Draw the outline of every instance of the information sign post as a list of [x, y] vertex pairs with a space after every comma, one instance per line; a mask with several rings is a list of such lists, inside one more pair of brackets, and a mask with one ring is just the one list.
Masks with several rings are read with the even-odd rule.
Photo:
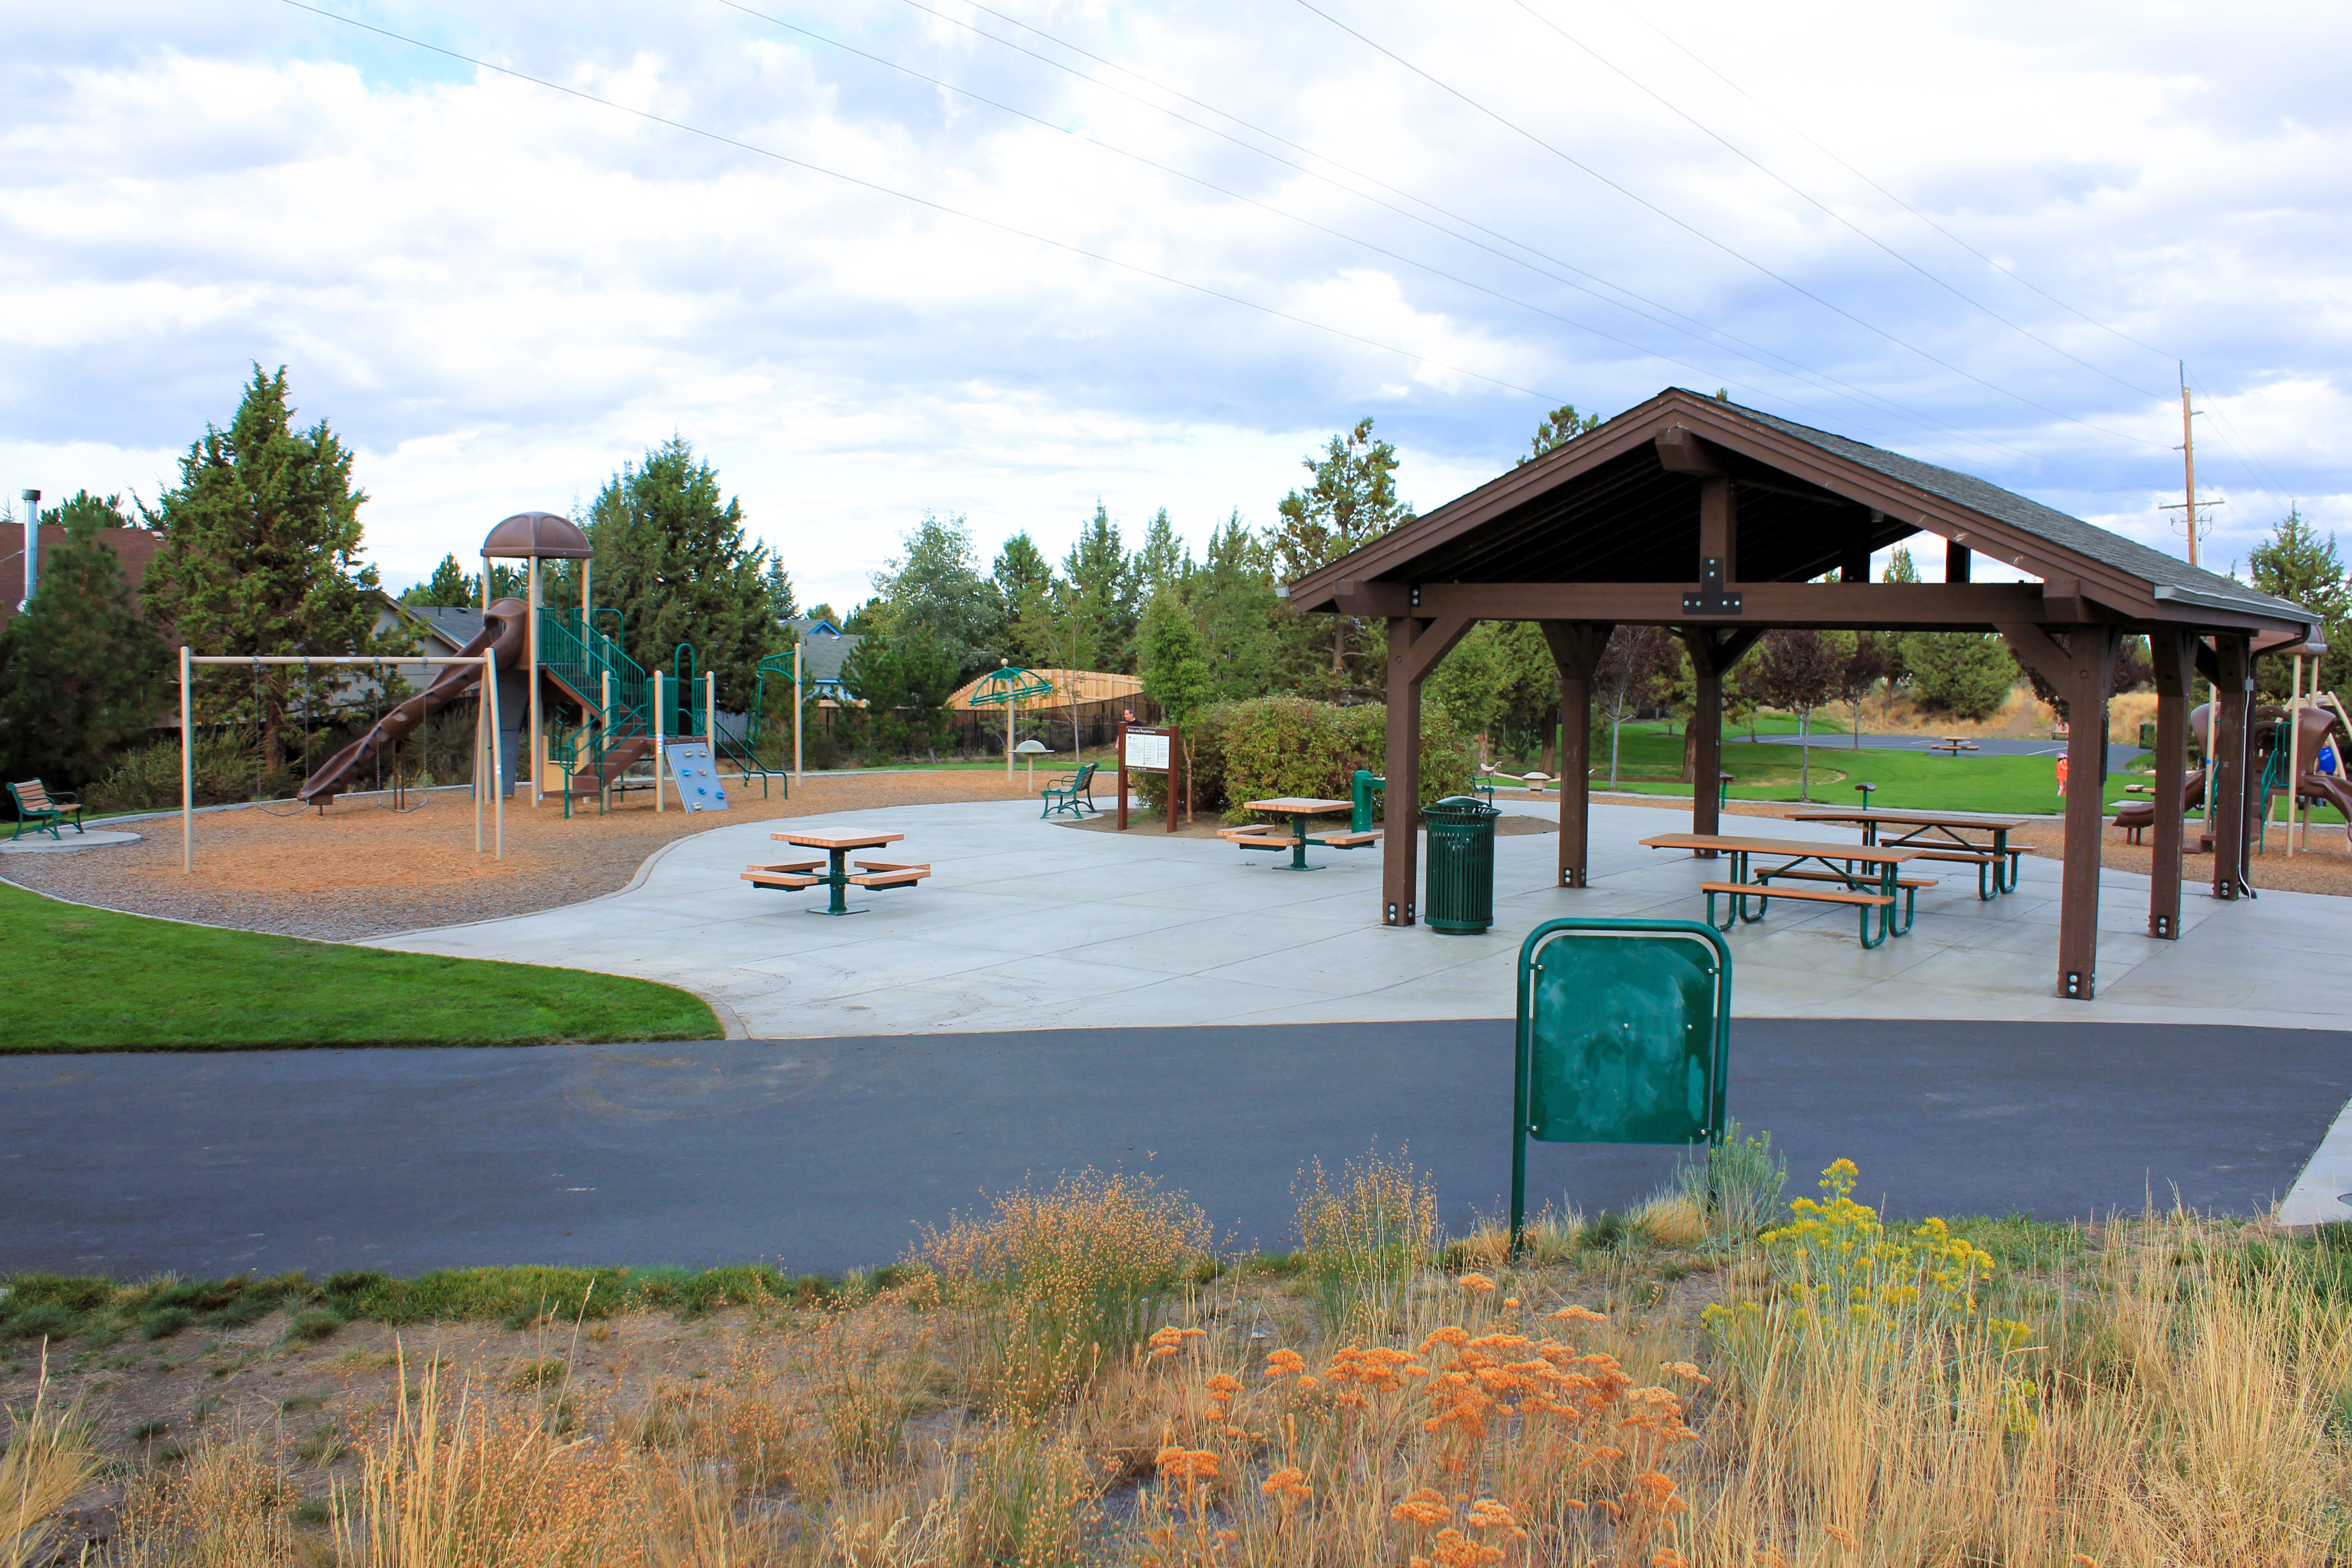
[[1563, 918], [1538, 925], [1522, 944], [1518, 973], [1509, 1237], [1515, 1253], [1524, 1238], [1527, 1142], [1699, 1144], [1718, 1142], [1725, 1127], [1732, 972], [1730, 951], [1719, 933], [1704, 922]]
[[1167, 776], [1166, 830], [1173, 834], [1178, 825], [1181, 790], [1181, 732], [1177, 726], [1140, 726], [1122, 722], [1118, 732], [1117, 830], [1124, 832], [1129, 825], [1129, 773], [1158, 772]]

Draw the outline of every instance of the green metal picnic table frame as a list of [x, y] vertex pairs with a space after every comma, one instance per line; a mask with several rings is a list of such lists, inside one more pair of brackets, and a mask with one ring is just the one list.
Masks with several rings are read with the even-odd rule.
[[[1890, 810], [1852, 812], [1807, 812], [1793, 814], [1790, 820], [1860, 826], [1864, 846], [1941, 850], [1955, 849], [1993, 857], [1990, 863], [1979, 862], [1979, 897], [1984, 902], [2015, 891], [2019, 884], [2019, 861], [2024, 850], [2009, 848], [2008, 837], [2014, 824], [2005, 821], [1973, 821], [1960, 817], [1931, 818], [1931, 814]], [[1881, 823], [1907, 829], [1893, 839], [1882, 840]], [[1969, 829], [1993, 835], [1990, 846], [1962, 837]]]
[[[1758, 888], [1758, 891], [1727, 895], [1727, 917], [1719, 922], [1715, 918], [1716, 891], [1706, 891], [1706, 924], [1727, 934], [1740, 924], [1762, 921], [1770, 900], [1769, 878], [1799, 870], [1811, 860], [1853, 891], [1882, 894], [1888, 901], [1880, 905], [1859, 904], [1861, 945], [1867, 951], [1910, 931], [1916, 913], [1916, 890], [1899, 887], [1899, 866], [1920, 852], [1916, 847], [1827, 845], [1791, 840], [1781, 844], [1709, 835], [1665, 835], [1640, 841], [1644, 847], [1716, 851], [1731, 857], [1730, 882]], [[1787, 858], [1751, 876], [1752, 856], [1759, 854]], [[1879, 916], [1879, 935], [1871, 937], [1871, 916], [1874, 907]], [[1756, 907], [1752, 914], [1747, 907], [1752, 899]], [[1857, 865], [1874, 868], [1857, 872]]]
[[1307, 871], [1323, 868], [1320, 865], [1309, 863], [1306, 858], [1309, 822], [1313, 817], [1351, 811], [1351, 802], [1308, 797], [1285, 797], [1244, 803], [1246, 810], [1286, 817], [1292, 826], [1290, 863], [1276, 869]]

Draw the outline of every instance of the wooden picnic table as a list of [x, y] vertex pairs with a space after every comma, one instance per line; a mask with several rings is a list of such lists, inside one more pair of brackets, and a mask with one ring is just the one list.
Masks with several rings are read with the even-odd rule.
[[1302, 871], [1322, 868], [1305, 860], [1308, 824], [1313, 817], [1339, 813], [1353, 813], [1353, 802], [1308, 797], [1280, 797], [1244, 803], [1246, 810], [1286, 817], [1292, 826], [1292, 836], [1288, 843], [1293, 855], [1288, 865], [1277, 868]]
[[[1910, 930], [1919, 882], [1903, 882], [1898, 868], [1926, 852], [1909, 847], [1879, 847], [1726, 835], [1669, 834], [1641, 839], [1642, 847], [1718, 852], [1731, 857], [1731, 874], [1727, 880], [1701, 884], [1707, 896], [1706, 918], [1712, 925], [1715, 896], [1723, 892], [1730, 902], [1727, 918], [1716, 928], [1728, 932], [1738, 924], [1761, 921], [1771, 897], [1854, 904], [1860, 909], [1862, 946], [1871, 949]], [[1772, 878], [1841, 885], [1843, 892], [1771, 888]], [[1752, 856], [1788, 856], [1783, 862], [1750, 875]], [[1874, 908], [1880, 915], [1880, 935], [1872, 940], [1869, 917]], [[1909, 901], [1898, 924], [1896, 904], [1907, 895]], [[1805, 870], [1806, 862], [1819, 862], [1822, 870]], [[1757, 910], [1751, 916], [1746, 907], [1752, 897]], [[1857, 865], [1870, 868], [1868, 874], [1853, 869]]]
[[[881, 847], [905, 838], [900, 833], [828, 834], [806, 832], [778, 831], [771, 834], [772, 839], [798, 847], [825, 851], [829, 858], [829, 871], [822, 876], [810, 876], [803, 886], [828, 885], [829, 907], [819, 912], [835, 917], [866, 911], [845, 905], [845, 887], [862, 884], [849, 873], [845, 858], [853, 850]], [[764, 868], [755, 868], [744, 874], [749, 877]]]
[[[1912, 846], [1929, 852], [1922, 858], [1977, 864], [1980, 900], [2014, 891], [2018, 884], [2018, 861], [2024, 850], [2009, 847], [2009, 834], [2032, 825], [2032, 819], [1914, 810], [1865, 808], [1858, 811], [1830, 810], [1793, 813], [1790, 821], [1859, 826], [1866, 845]], [[1970, 837], [1969, 834], [1990, 834], [1990, 843]], [[1884, 829], [1896, 829], [1891, 837]]]

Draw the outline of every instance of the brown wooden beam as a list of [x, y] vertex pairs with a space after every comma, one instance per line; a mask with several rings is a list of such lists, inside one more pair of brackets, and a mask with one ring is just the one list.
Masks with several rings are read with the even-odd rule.
[[1841, 585], [1868, 584], [1871, 555], [1869, 538], [1858, 533], [1848, 541], [1843, 552], [1840, 574]]
[[1722, 476], [1724, 470], [1697, 437], [1686, 429], [1671, 427], [1657, 433], [1654, 443], [1661, 465], [1669, 472], [1704, 478]]
[[[1744, 601], [1740, 616], [1710, 618], [1711, 624], [1839, 629], [1990, 629], [2002, 623], [2051, 624], [2042, 586], [2031, 584], [1793, 584], [1745, 582], [1737, 584]], [[1585, 621], [1674, 626], [1692, 623], [1683, 599], [1691, 584], [1527, 584], [1433, 583], [1418, 584], [1358, 583], [1335, 604], [1340, 613], [1367, 616], [1466, 616], [1475, 620]]]
[[1422, 689], [1426, 673], [1476, 624], [1467, 617], [1422, 617], [1401, 616], [1389, 618], [1385, 775], [1382, 849], [1382, 924], [1396, 926], [1414, 925], [1420, 784]]
[[2064, 817], [2057, 992], [2061, 996], [2087, 1001], [2095, 995], [2098, 906], [2102, 874], [2107, 727], [2107, 689], [2121, 638], [2113, 626], [2079, 625], [2069, 629], [2069, 679], [2062, 689], [2068, 694], [2068, 791]]
[[1558, 885], [1580, 889], [1588, 886], [1591, 772], [1590, 757], [1591, 678], [1613, 629], [1606, 624], [1548, 621], [1538, 624], [1555, 661], [1560, 687], [1560, 817], [1558, 849]]
[[1719, 563], [1719, 575], [1727, 586], [1738, 581], [1738, 512], [1736, 493], [1728, 479], [1709, 479], [1700, 486], [1700, 563], [1696, 574], [1705, 577], [1704, 563], [1712, 559]]
[[1969, 546], [1948, 539], [1946, 544], [1945, 580], [1947, 584], [1965, 584], [1970, 581], [1971, 552]]
[[[1678, 627], [1676, 634], [1690, 655], [1695, 675], [1695, 700], [1689, 732], [1693, 739], [1693, 834], [1718, 833], [1720, 821], [1718, 788], [1721, 762], [1722, 680], [1738, 660], [1761, 637], [1762, 627]], [[1713, 859], [1714, 851], [1698, 851], [1697, 858]]]
[[2252, 699], [2252, 667], [2247, 640], [2237, 636], [2216, 638], [2214, 687], [2218, 710], [2208, 731], [2213, 739], [2209, 760], [2209, 787], [2212, 789], [2214, 847], [2212, 894], [2217, 900], [2233, 900], [2251, 889], [2244, 873], [2248, 839], [2248, 798], [2254, 783], [2249, 758]]
[[2150, 647], [2158, 700], [2155, 773], [2151, 795], [2155, 815], [2150, 838], [2153, 858], [2148, 926], [2152, 937], [2175, 941], [2179, 936], [2181, 867], [2187, 739], [2188, 698], [2193, 664], [2190, 648], [2195, 639], [2175, 630], [2153, 634]]

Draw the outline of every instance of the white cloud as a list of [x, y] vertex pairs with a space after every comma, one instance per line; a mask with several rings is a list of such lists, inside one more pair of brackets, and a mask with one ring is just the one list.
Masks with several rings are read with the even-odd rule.
[[[1099, 498], [1133, 528], [1163, 503], [1197, 542], [1233, 509], [1266, 521], [1306, 452], [1367, 411], [1402, 448], [1405, 493], [1426, 510], [1509, 464], [1544, 407], [1451, 365], [1610, 413], [1675, 380], [1970, 469], [2161, 545], [2179, 477], [2169, 354], [2186, 356], [2203, 393], [2200, 471], [2227, 496], [2214, 548], [2240, 556], [2291, 497], [2325, 524], [2352, 527], [2336, 435], [2346, 426], [2347, 113], [2334, 79], [2352, 16], [2274, 4], [2241, 6], [2222, 31], [2199, 15], [2074, 4], [1883, 9], [1859, 27], [1844, 7], [1532, 5], [1858, 226], [2056, 348], [2010, 329], [1761, 174], [1504, 0], [1437, 9], [1349, 0], [1341, 18], [1728, 248], [1698, 238], [1300, 10], [1011, 4], [1038, 26], [1360, 171], [1355, 175], [971, 11], [947, 10], [1329, 177], [1286, 167], [910, 8], [776, 14], [1081, 134], [1018, 120], [720, 5], [537, 5], [467, 13], [376, 0], [368, 21], [1127, 264], [1118, 267], [292, 11], [16, 6], [0, 89], [19, 112], [0, 132], [0, 488], [157, 489], [205, 422], [226, 420], [249, 363], [289, 363], [305, 416], [329, 418], [358, 449], [373, 552], [395, 579], [419, 575], [514, 509], [566, 505], [673, 430], [696, 442], [813, 596], [846, 600], [924, 510], [967, 513], [986, 545], [1024, 526], [1058, 551]], [[1803, 140], [1811, 135], [1971, 245], [2155, 351], [2136, 346], [1980, 262]], [[1239, 297], [1391, 346], [1391, 353], [1197, 292]], [[1630, 310], [1580, 290], [1574, 268], [1655, 300]], [[1698, 66], [1643, 18], [1702, 53], [1754, 100]], [[1145, 167], [1167, 163], [1277, 212]], [[1869, 322], [1824, 310], [1759, 267]]]

